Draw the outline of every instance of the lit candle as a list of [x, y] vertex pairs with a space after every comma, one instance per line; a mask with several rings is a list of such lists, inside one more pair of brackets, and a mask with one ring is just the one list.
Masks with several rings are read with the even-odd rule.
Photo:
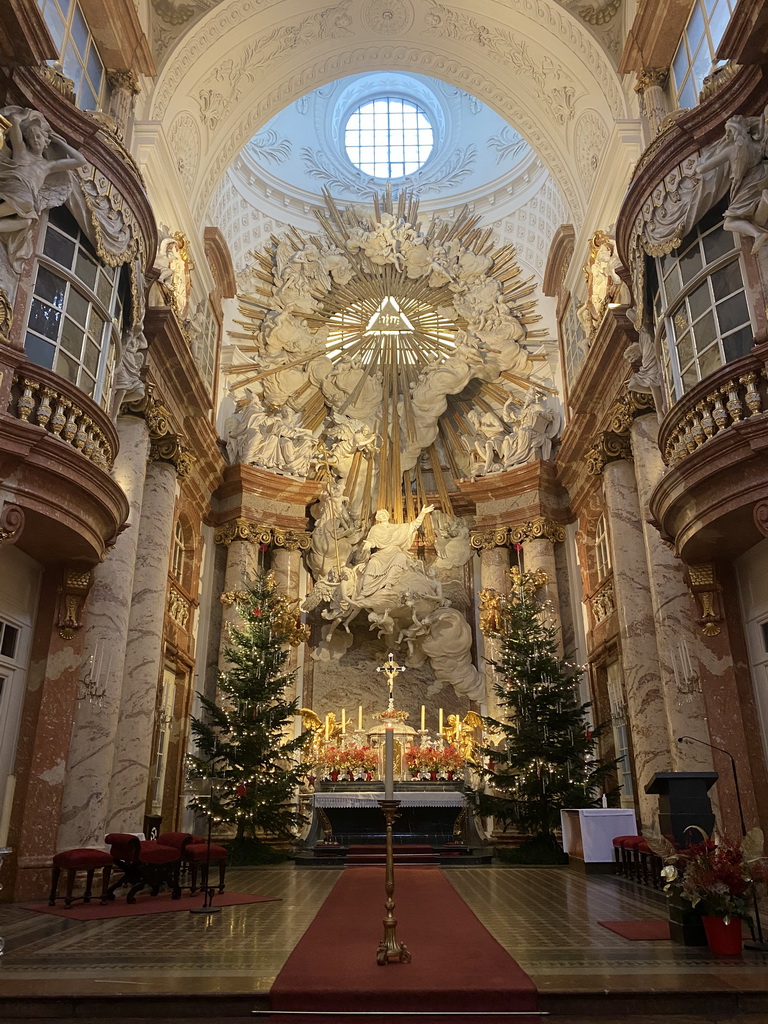
[[361, 704], [358, 708], [358, 731], [362, 731], [363, 727], [363, 709]]
[[443, 734], [443, 711], [442, 706], [439, 710], [438, 736]]
[[421, 731], [425, 731], [425, 705], [421, 705], [421, 722], [420, 727]]
[[385, 800], [394, 800], [394, 794], [393, 765], [394, 758], [393, 729], [392, 724], [387, 724], [385, 731]]
[[346, 709], [342, 708], [341, 718], [342, 734], [346, 733]]

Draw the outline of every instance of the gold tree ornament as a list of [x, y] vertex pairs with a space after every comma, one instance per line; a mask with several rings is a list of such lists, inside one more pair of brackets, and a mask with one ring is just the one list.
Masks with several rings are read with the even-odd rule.
[[532, 598], [536, 592], [549, 583], [549, 576], [545, 570], [539, 569], [521, 572], [518, 567], [514, 567], [508, 571], [513, 589], [510, 599], [515, 600], [519, 596], [524, 596], [528, 599]]

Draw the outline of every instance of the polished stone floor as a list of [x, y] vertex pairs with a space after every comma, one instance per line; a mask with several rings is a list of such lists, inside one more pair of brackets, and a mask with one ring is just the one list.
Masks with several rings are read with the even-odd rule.
[[[279, 897], [279, 901], [224, 908], [213, 916], [172, 913], [84, 923], [27, 910], [15, 905], [0, 905], [0, 933], [5, 939], [5, 953], [0, 959], [0, 1000], [16, 997], [121, 996], [148, 994], [172, 996], [266, 994], [280, 969], [339, 876], [338, 869], [310, 870], [287, 866], [230, 870], [228, 889]], [[495, 866], [447, 869], [446, 876], [494, 936], [532, 977], [544, 998], [567, 994], [621, 992], [630, 1000], [643, 993], [688, 993], [699, 1000], [694, 1016], [680, 1011], [664, 1018], [667, 1024], [706, 1020], [725, 1022], [732, 1018], [718, 1010], [716, 993], [755, 993], [755, 1010], [768, 1012], [768, 953], [746, 950], [740, 958], [713, 956], [705, 949], [680, 947], [670, 942], [631, 942], [597, 924], [601, 920], [666, 918], [664, 898], [610, 876], [588, 876], [569, 868], [511, 868]], [[706, 993], [713, 993], [706, 1017], [698, 1007]], [[575, 1013], [553, 1019], [574, 1024], [584, 1018]], [[762, 1024], [768, 1017], [752, 1014], [742, 1020]], [[12, 1018], [5, 1003], [5, 1020]]]

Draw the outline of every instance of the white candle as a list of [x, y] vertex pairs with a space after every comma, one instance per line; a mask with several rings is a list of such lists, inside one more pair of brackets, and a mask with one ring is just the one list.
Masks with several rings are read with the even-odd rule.
[[341, 719], [342, 729], [343, 735], [346, 731], [346, 709], [342, 709]]
[[362, 731], [363, 727], [363, 709], [361, 704], [358, 708], [358, 731]]
[[391, 725], [387, 725], [385, 731], [385, 800], [394, 800], [393, 762], [394, 758], [393, 729]]
[[443, 732], [443, 709], [440, 707], [439, 712], [438, 735], [442, 736]]
[[421, 705], [421, 719], [420, 730], [423, 731], [425, 730], [425, 705]]
[[330, 723], [329, 716], [330, 715], [326, 714], [325, 719], [325, 740], [328, 741], [330, 737]]

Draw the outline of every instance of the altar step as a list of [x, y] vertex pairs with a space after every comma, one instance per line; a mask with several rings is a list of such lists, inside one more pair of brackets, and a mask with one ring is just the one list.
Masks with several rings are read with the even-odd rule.
[[[431, 845], [421, 845], [395, 844], [393, 848], [393, 858], [395, 864], [437, 864], [441, 860]], [[382, 845], [366, 844], [347, 847], [346, 865], [371, 865], [384, 864], [386, 860], [386, 846]]]

